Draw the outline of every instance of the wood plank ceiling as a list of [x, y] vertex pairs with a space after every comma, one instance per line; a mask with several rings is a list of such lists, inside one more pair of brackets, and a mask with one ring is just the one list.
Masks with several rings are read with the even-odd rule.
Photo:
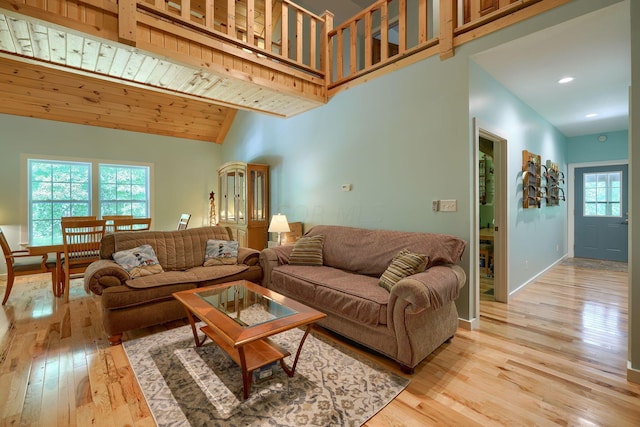
[[133, 47], [85, 34], [48, 22], [0, 8], [0, 98], [0, 113], [17, 115], [214, 142], [222, 144], [238, 108], [286, 117], [323, 105], [316, 100], [282, 93], [246, 79], [237, 79], [186, 63], [182, 63]]

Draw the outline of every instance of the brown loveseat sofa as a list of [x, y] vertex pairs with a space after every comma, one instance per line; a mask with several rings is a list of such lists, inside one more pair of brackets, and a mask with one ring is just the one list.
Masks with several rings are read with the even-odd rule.
[[[151, 326], [186, 317], [183, 306], [171, 294], [183, 290], [243, 279], [258, 283], [262, 280], [262, 270], [259, 264], [259, 251], [247, 248], [239, 248], [237, 265], [203, 266], [207, 240], [233, 240], [231, 230], [226, 227], [215, 226], [176, 231], [146, 231], [124, 232], [106, 235], [101, 242], [100, 255], [102, 259], [91, 264], [86, 271], [84, 280], [85, 290], [101, 296], [104, 328], [112, 344], [120, 344], [123, 332], [128, 330]], [[139, 247], [144, 244], [151, 245], [164, 272], [141, 277], [131, 278], [128, 272], [112, 260], [115, 252]]]
[[[290, 265], [289, 260], [294, 246], [281, 246], [263, 250], [259, 256], [264, 275], [263, 286], [299, 301], [327, 314], [319, 324], [324, 327], [389, 357], [399, 363], [405, 372], [411, 373], [420, 362], [444, 342], [453, 337], [457, 328], [458, 318], [455, 300], [466, 280], [466, 274], [460, 266], [453, 263], [459, 262], [467, 243], [451, 235], [375, 230], [336, 226], [314, 226], [304, 236], [325, 235], [322, 250], [322, 266]], [[429, 260], [426, 271], [400, 279], [389, 291], [379, 285], [379, 279], [397, 253], [404, 249], [427, 255]]]

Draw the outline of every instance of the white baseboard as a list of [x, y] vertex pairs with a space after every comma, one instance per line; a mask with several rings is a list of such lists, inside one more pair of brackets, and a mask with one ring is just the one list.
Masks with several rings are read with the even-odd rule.
[[460, 319], [459, 317], [458, 322], [458, 327], [459, 327], [466, 330], [474, 330], [478, 328], [479, 326], [479, 322], [478, 318], [470, 319], [472, 320]]
[[513, 291], [509, 293], [509, 298], [513, 297], [527, 286], [537, 280], [539, 277], [547, 272], [567, 258], [569, 257], [566, 253], [565, 255], [537, 274]]
[[632, 362], [628, 362], [627, 365], [627, 380], [630, 382], [637, 383], [635, 384], [640, 384], [640, 370], [632, 368], [631, 363]]

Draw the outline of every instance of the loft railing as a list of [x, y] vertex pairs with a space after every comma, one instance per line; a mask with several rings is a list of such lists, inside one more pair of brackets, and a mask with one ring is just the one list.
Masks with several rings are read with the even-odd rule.
[[[366, 74], [419, 52], [424, 52], [424, 57], [439, 54], [443, 60], [453, 56], [455, 47], [496, 30], [572, 0], [380, 0], [368, 8], [329, 32], [328, 47], [331, 63], [328, 67], [327, 82], [329, 89], [334, 88]], [[486, 25], [505, 17], [501, 24]]]
[[317, 76], [324, 77], [326, 58], [326, 50], [323, 41], [327, 39], [326, 35], [333, 25], [331, 13], [326, 13], [321, 17], [310, 12], [288, 0], [119, 0], [120, 13], [119, 28], [120, 37], [123, 42], [135, 42], [135, 12], [140, 11], [159, 17], [174, 24], [188, 27], [211, 35], [262, 56], [271, 58]]
[[213, 35], [244, 49], [291, 66], [325, 80], [327, 87], [330, 91], [354, 79], [406, 58], [421, 58], [439, 54], [442, 59], [452, 57], [457, 46], [573, 0], [380, 0], [334, 29], [332, 13], [328, 12], [318, 16], [288, 0], [119, 0], [119, 33], [123, 41], [135, 41], [135, 10], [158, 16], [175, 24], [190, 27]]

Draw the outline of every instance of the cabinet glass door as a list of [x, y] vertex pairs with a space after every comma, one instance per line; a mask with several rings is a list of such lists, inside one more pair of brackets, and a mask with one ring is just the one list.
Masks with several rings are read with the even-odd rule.
[[225, 185], [224, 190], [224, 214], [222, 211], [220, 214], [222, 219], [229, 221], [234, 221], [236, 217], [236, 201], [235, 190], [236, 176], [235, 171], [229, 171], [224, 176]]
[[238, 223], [245, 223], [246, 214], [245, 210], [246, 202], [245, 200], [246, 196], [246, 179], [245, 172], [240, 170], [235, 170], [236, 178], [236, 212], [237, 214], [235, 218]]
[[252, 170], [250, 173], [251, 186], [253, 189], [251, 204], [251, 213], [250, 220], [255, 221], [266, 221], [267, 212], [265, 196], [266, 192], [266, 179], [265, 172], [260, 170]]

